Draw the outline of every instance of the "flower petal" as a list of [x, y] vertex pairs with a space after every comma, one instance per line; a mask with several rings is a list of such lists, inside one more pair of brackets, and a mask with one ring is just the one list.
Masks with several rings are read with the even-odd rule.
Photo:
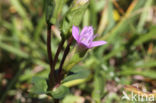
[[81, 36], [85, 34], [85, 32], [89, 31], [88, 30], [88, 26], [85, 26], [82, 30], [80, 34]]
[[80, 34], [81, 36], [87, 34], [89, 31], [89, 34], [93, 34], [93, 27], [91, 26], [85, 26], [82, 30]]
[[72, 35], [77, 42], [79, 38], [79, 28], [75, 26], [73, 26], [72, 29]]
[[90, 48], [91, 46], [91, 48], [94, 47], [106, 44], [108, 42], [104, 41], [93, 41], [91, 44]]

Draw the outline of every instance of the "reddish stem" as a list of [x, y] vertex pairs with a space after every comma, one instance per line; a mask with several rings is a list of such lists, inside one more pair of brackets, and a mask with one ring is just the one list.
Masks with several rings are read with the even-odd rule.
[[62, 71], [64, 62], [66, 58], [66, 57], [68, 54], [70, 50], [70, 46], [73, 40], [73, 37], [71, 36], [68, 41], [68, 44], [66, 48], [65, 49], [62, 60], [61, 61], [60, 66], [58, 71], [58, 75], [59, 81], [60, 83], [62, 76]]
[[53, 84], [55, 84], [55, 79], [56, 75], [55, 74], [55, 70], [52, 65], [53, 65], [53, 62], [51, 48], [51, 24], [46, 25], [48, 26], [47, 29], [47, 48], [48, 56], [50, 67], [49, 81], [49, 88], [52, 88]]

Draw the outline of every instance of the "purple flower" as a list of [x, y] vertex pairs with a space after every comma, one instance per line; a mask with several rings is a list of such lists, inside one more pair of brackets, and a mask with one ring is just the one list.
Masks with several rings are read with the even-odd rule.
[[72, 35], [77, 42], [79, 46], [80, 45], [87, 47], [85, 48], [90, 48], [98, 46], [103, 45], [107, 43], [106, 41], [93, 41], [96, 36], [97, 35], [94, 35], [92, 26], [85, 26], [79, 35], [79, 28], [75, 26], [73, 26], [72, 29]]

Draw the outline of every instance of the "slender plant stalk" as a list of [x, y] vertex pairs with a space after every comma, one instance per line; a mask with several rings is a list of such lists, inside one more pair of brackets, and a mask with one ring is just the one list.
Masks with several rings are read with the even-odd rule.
[[59, 67], [58, 74], [59, 81], [58, 84], [61, 80], [62, 76], [62, 68], [67, 55], [68, 55], [68, 54], [70, 50], [70, 46], [73, 40], [73, 37], [71, 36], [68, 41], [68, 44], [66, 48], [65, 49], [61, 62]]
[[53, 66], [55, 67], [57, 60], [58, 62], [58, 57], [63, 47], [63, 45], [65, 41], [63, 38], [62, 41], [60, 43], [56, 53], [54, 59]]
[[[56, 64], [58, 60], [58, 57], [63, 47], [63, 45], [65, 41], [65, 39], [62, 39], [59, 45], [56, 53], [54, 59], [52, 67], [55, 68]], [[56, 79], [58, 83], [58, 76]], [[57, 74], [56, 72], [55, 74]]]
[[48, 25], [47, 30], [47, 48], [48, 56], [50, 67], [49, 81], [49, 88], [51, 89], [55, 83], [56, 81], [55, 82], [56, 78], [55, 69], [54, 69], [52, 65], [53, 65], [53, 62], [51, 48], [51, 24], [47, 23], [48, 24], [47, 27]]

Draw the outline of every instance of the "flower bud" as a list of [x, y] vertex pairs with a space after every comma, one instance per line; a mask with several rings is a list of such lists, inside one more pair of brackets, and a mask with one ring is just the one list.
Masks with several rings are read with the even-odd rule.
[[66, 59], [63, 67], [66, 72], [72, 69], [73, 65], [74, 66], [82, 60], [87, 51], [88, 50], [83, 51], [79, 51], [79, 47], [77, 44], [73, 49], [68, 55]]

